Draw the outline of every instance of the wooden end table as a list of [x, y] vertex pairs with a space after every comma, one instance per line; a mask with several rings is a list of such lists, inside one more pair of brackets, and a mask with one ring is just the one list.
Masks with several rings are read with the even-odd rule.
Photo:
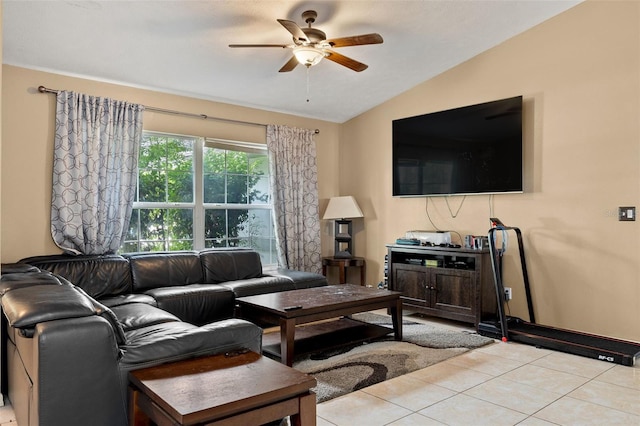
[[262, 424], [290, 416], [293, 426], [314, 426], [316, 422], [316, 396], [310, 389], [317, 385], [314, 378], [254, 352], [242, 352], [223, 354], [175, 362], [129, 372], [129, 425], [191, 425], [240, 426]]
[[339, 267], [339, 284], [346, 284], [347, 272], [347, 268], [352, 267], [356, 267], [360, 268], [360, 285], [365, 286], [366, 284], [366, 262], [364, 258], [360, 257], [343, 258], [327, 257], [322, 257], [322, 274], [326, 276], [327, 267]]
[[[241, 317], [252, 321], [280, 326], [280, 342], [273, 352], [263, 343], [263, 352], [279, 357], [282, 363], [291, 366], [293, 362], [294, 353], [298, 354], [312, 352], [307, 350], [294, 352], [296, 325], [308, 323], [386, 308], [392, 316], [393, 329], [372, 324], [367, 324], [366, 337], [361, 329], [355, 332], [347, 333], [339, 344], [373, 339], [394, 332], [395, 340], [402, 341], [402, 303], [399, 292], [367, 287], [352, 284], [332, 285], [236, 298]], [[322, 349], [316, 342], [334, 331], [324, 322], [316, 328], [325, 329], [306, 344], [314, 350]], [[307, 326], [303, 328], [311, 328], [314, 326]]]

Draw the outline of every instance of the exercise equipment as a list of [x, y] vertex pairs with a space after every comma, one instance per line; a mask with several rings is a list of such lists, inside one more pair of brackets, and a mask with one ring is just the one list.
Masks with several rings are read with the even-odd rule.
[[[478, 332], [483, 335], [505, 341], [510, 340], [541, 347], [619, 364], [632, 367], [640, 357], [640, 344], [617, 339], [543, 325], [536, 323], [525, 258], [522, 235], [520, 229], [516, 227], [506, 226], [497, 218], [490, 218], [493, 226], [488, 232], [489, 245], [497, 299], [498, 318], [481, 321], [478, 326]], [[516, 317], [507, 316], [505, 312], [505, 293], [502, 278], [502, 258], [506, 249], [506, 241], [510, 231], [516, 234], [529, 316], [529, 322]], [[500, 249], [496, 248], [496, 235], [499, 231], [502, 235], [502, 245]]]

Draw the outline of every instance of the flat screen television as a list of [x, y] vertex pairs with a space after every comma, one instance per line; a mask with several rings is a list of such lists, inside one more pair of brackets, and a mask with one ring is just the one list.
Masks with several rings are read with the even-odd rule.
[[405, 197], [509, 193], [523, 192], [522, 96], [509, 98], [396, 120], [392, 124], [392, 148], [393, 196]]

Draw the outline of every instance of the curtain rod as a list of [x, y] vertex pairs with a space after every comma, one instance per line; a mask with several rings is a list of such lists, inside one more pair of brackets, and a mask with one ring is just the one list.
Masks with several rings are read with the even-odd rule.
[[[144, 106], [145, 110], [162, 113], [182, 116], [189, 117], [214, 120], [237, 124], [267, 127], [267, 125], [260, 123], [229, 119], [210, 116], [204, 114], [200, 114], [190, 113], [172, 110], [149, 106]], [[45, 87], [41, 85], [37, 88], [40, 93], [52, 93], [57, 95], [60, 91], [55, 89], [50, 89]], [[321, 130], [315, 129], [315, 134], [319, 134]]]

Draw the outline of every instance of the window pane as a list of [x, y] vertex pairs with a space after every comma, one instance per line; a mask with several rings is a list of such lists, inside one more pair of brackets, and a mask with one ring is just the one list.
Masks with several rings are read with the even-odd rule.
[[140, 209], [140, 236], [142, 240], [164, 240], [165, 238], [164, 220], [165, 210], [161, 209]]
[[167, 138], [167, 169], [177, 171], [193, 171], [193, 141], [189, 139], [173, 138]]
[[247, 204], [247, 195], [248, 181], [247, 176], [228, 175], [227, 180], [227, 203], [238, 204]]
[[141, 143], [139, 163], [139, 196], [138, 201], [145, 202], [193, 202], [193, 182], [194, 164], [193, 157], [194, 139], [186, 138], [145, 134]]
[[133, 209], [131, 218], [130, 219], [129, 229], [125, 240], [139, 240], [139, 209]]
[[252, 154], [248, 154], [249, 168], [249, 173], [256, 175], [266, 175], [269, 173], [268, 166], [268, 158], [266, 154], [256, 154], [250, 153]]
[[133, 209], [132, 218], [127, 241], [120, 251], [125, 252], [139, 251], [180, 250], [193, 249], [193, 209]]
[[121, 253], [129, 253], [136, 252], [140, 251], [137, 241], [130, 241], [124, 243], [120, 250]]
[[205, 239], [214, 239], [223, 240], [226, 235], [226, 210], [222, 210], [207, 209], [205, 212]]
[[191, 240], [193, 239], [193, 213], [192, 209], [168, 209], [166, 214], [167, 220], [167, 226], [169, 238], [171, 240], [182, 240], [186, 239]]
[[225, 178], [224, 174], [222, 175], [210, 174], [205, 174], [203, 183], [204, 189], [204, 203], [225, 203]]
[[185, 172], [168, 171], [168, 202], [184, 202], [188, 203], [193, 202], [193, 174], [191, 171]]
[[144, 169], [159, 169], [164, 168], [164, 160], [166, 155], [165, 152], [166, 148], [163, 142], [164, 138], [153, 136], [145, 135], [141, 141], [139, 153], [139, 168]]
[[139, 251], [147, 252], [156, 251], [163, 251], [165, 250], [164, 246], [164, 242], [142, 241], [140, 243], [140, 249]]
[[249, 177], [250, 184], [249, 193], [249, 204], [267, 204], [270, 202], [269, 195], [269, 177]]
[[166, 180], [164, 171], [150, 170], [139, 170], [139, 201], [146, 202], [161, 202], [166, 201], [166, 195], [165, 184]]
[[226, 169], [225, 165], [226, 161], [226, 151], [221, 149], [212, 148], [204, 147], [203, 156], [203, 169], [204, 173], [225, 173]]
[[248, 162], [247, 153], [239, 151], [226, 150], [226, 169], [228, 173], [243, 174], [248, 174]]

